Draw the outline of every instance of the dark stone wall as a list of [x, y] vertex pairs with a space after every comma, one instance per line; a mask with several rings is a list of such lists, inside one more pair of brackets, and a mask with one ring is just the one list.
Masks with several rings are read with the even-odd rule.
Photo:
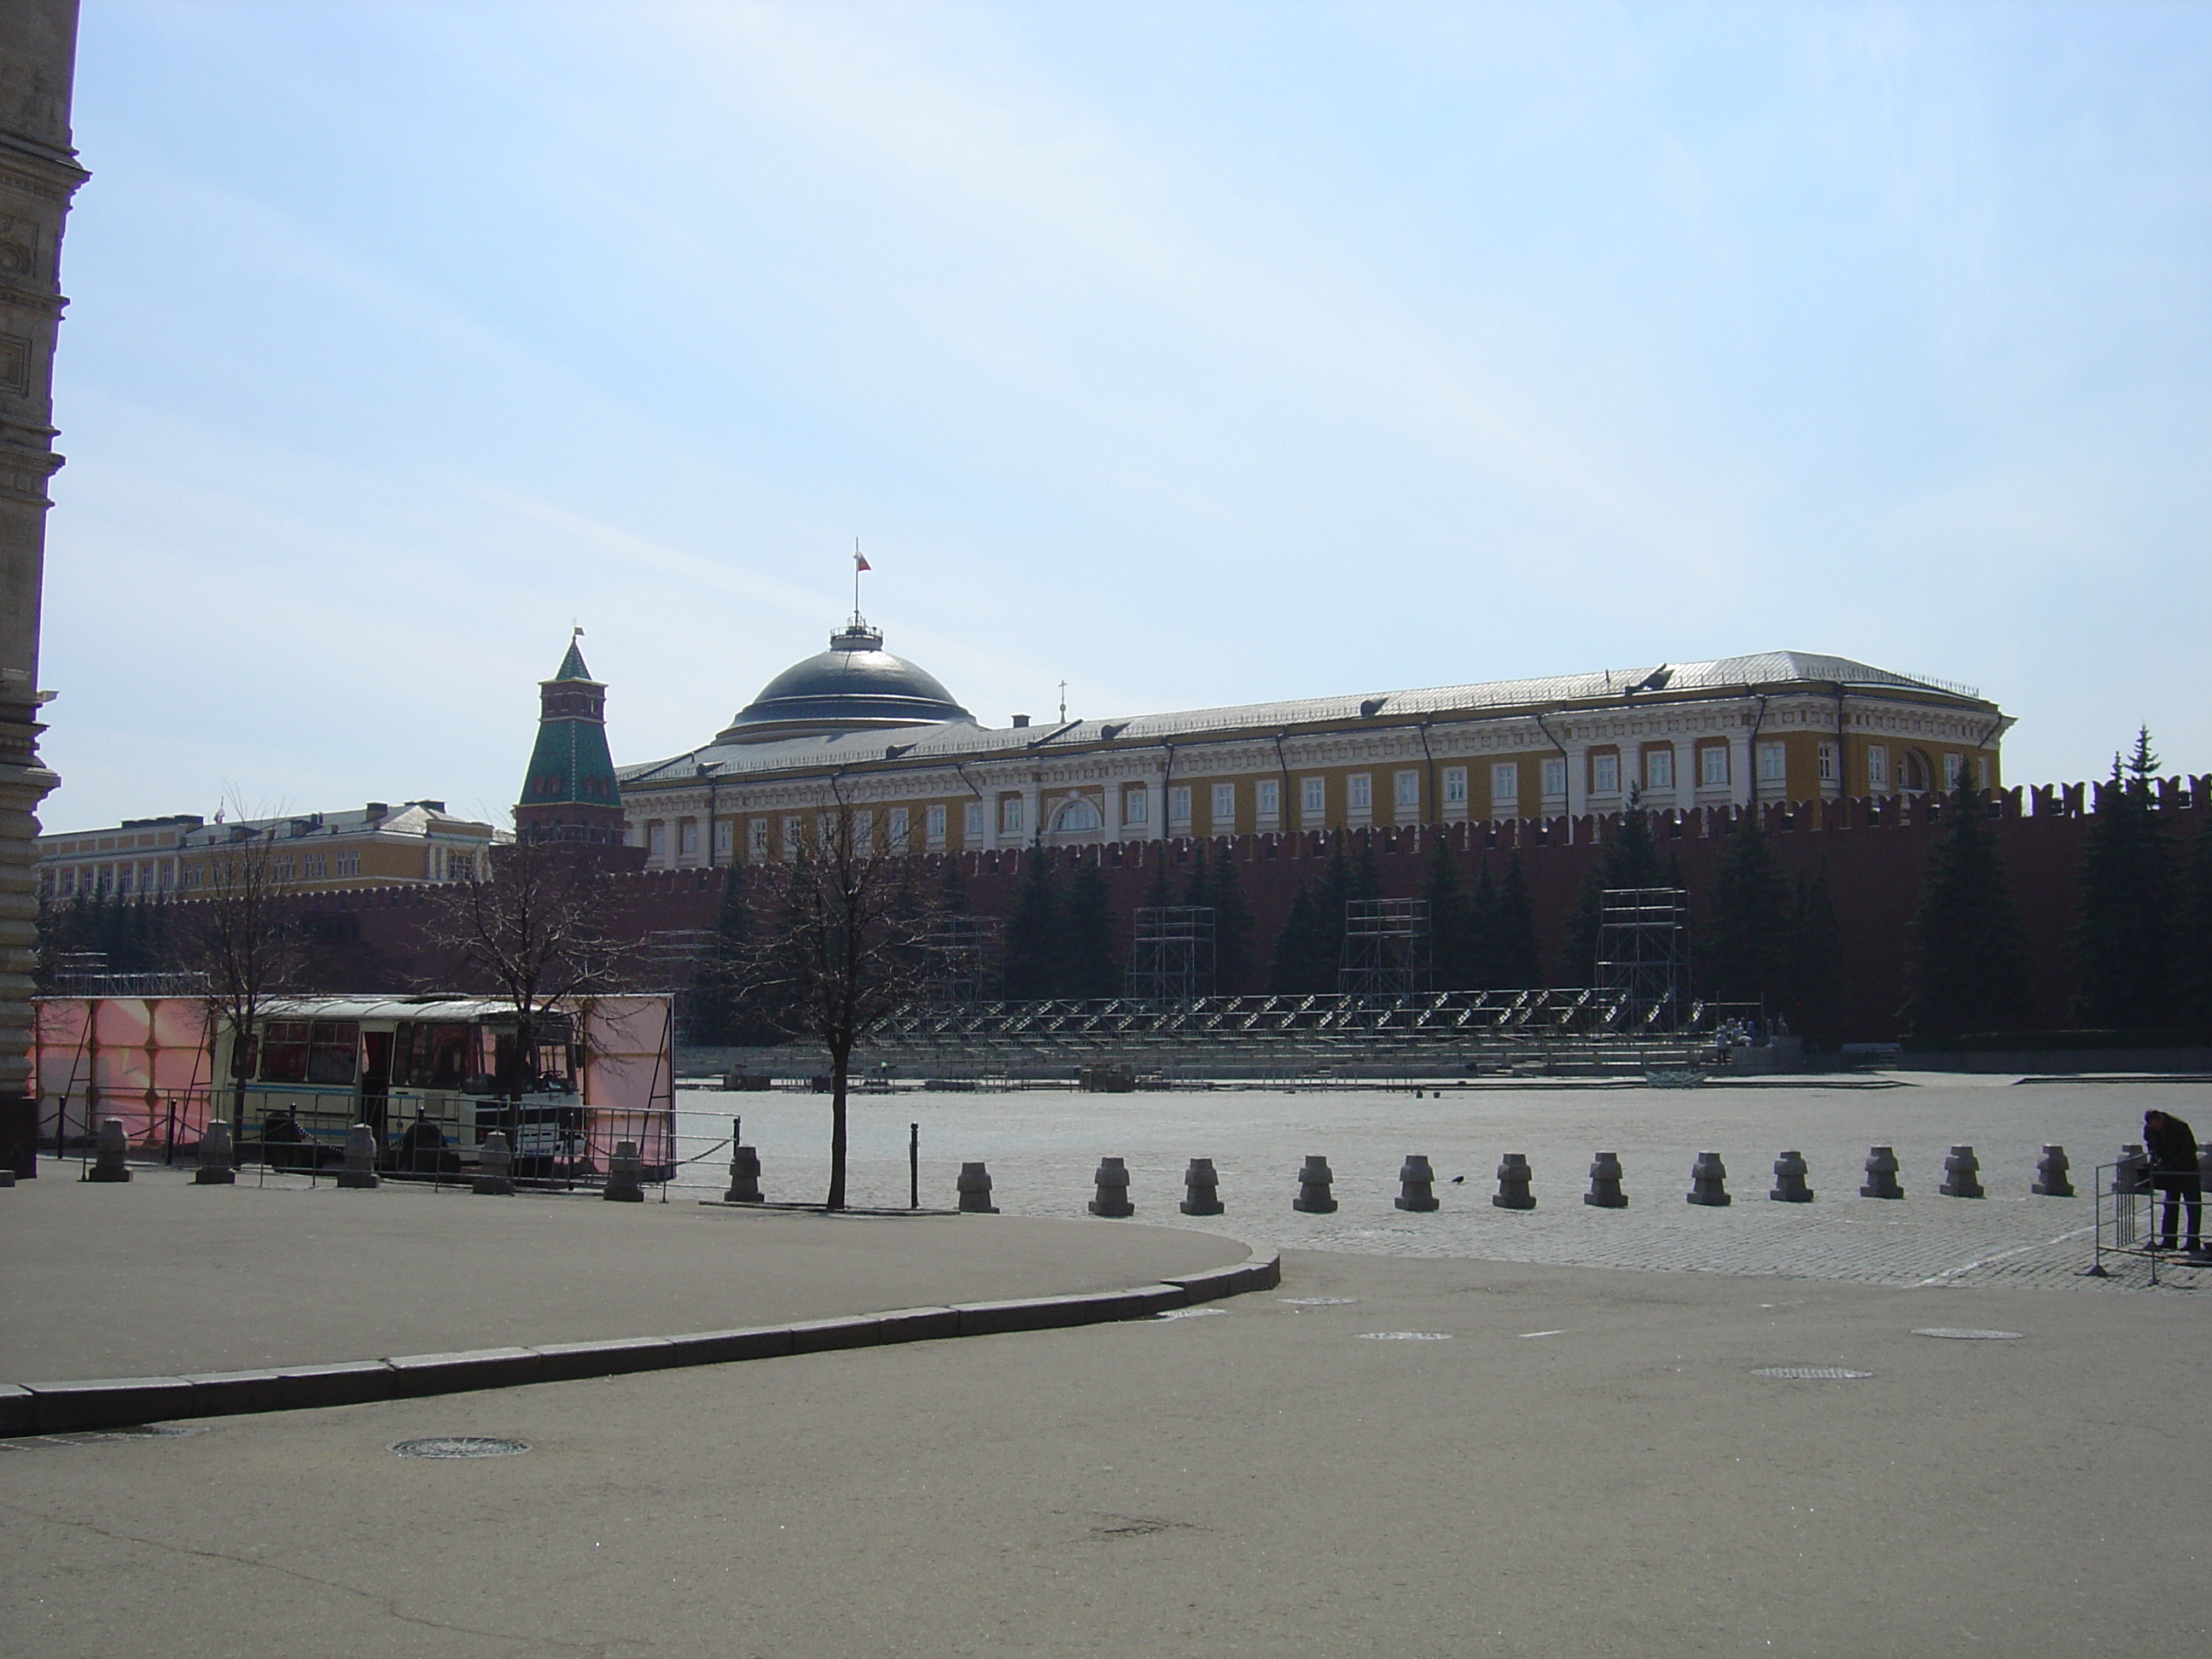
[[[1942, 799], [1885, 797], [1758, 808], [1778, 857], [1793, 876], [1826, 863], [1843, 944], [1849, 1038], [1877, 1041], [1896, 1036], [1909, 925], [1929, 852], [1942, 834]], [[1386, 896], [1418, 896], [1426, 876], [1427, 835], [1447, 836], [1468, 885], [1483, 860], [1498, 878], [1517, 853], [1532, 890], [1540, 951], [1555, 974], [1565, 927], [1586, 872], [1620, 822], [1613, 816], [1350, 831], [1349, 854], [1371, 840]], [[2088, 818], [2081, 785], [1993, 794], [1999, 842], [2027, 939], [2036, 1024], [2062, 1025], [2073, 981], [2066, 940], [2077, 911], [2076, 875]], [[301, 903], [327, 941], [317, 946], [316, 976], [329, 991], [466, 988], [422, 941], [427, 889], [314, 894]], [[1322, 877], [1331, 848], [1327, 833], [1237, 836], [1230, 843], [1253, 916], [1254, 991], [1262, 988], [1269, 947], [1301, 883]], [[726, 872], [686, 870], [614, 876], [624, 913], [635, 933], [712, 928]], [[1176, 840], [1044, 850], [1059, 872], [1095, 859], [1105, 872], [1124, 933], [1162, 859], [1178, 891], [1203, 843]], [[1674, 858], [1700, 916], [1739, 810], [1714, 808], [1652, 815], [1662, 856]], [[1005, 915], [1028, 850], [955, 855], [977, 911]], [[2207, 820], [2212, 776], [2161, 784], [2158, 811], [2178, 857], [2186, 853]], [[921, 857], [920, 883], [933, 889], [946, 855]]]

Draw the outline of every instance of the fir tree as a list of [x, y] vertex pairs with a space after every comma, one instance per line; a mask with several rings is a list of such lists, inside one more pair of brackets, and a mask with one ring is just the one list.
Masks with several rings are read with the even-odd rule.
[[2069, 1017], [2076, 1026], [2140, 1030], [2166, 1024], [2172, 999], [2173, 927], [2177, 898], [2171, 853], [2151, 795], [2158, 763], [2144, 728], [2126, 762], [2115, 756], [2111, 781], [2099, 791], [2095, 814], [2085, 839], [2080, 873], [2080, 916], [2070, 939], [2078, 975]]
[[2175, 1018], [2187, 1030], [2212, 1036], [2212, 814], [2207, 814], [2184, 872], [2174, 952], [2178, 966]]
[[753, 934], [751, 911], [744, 890], [744, 866], [732, 866], [726, 869], [712, 939], [690, 992], [692, 1041], [708, 1046], [724, 1046], [759, 1041], [757, 1036], [742, 1030]]
[[1559, 977], [1566, 984], [1595, 984], [1595, 962], [1602, 925], [1603, 895], [1607, 890], [1648, 889], [1663, 884], [1657, 847], [1647, 814], [1632, 793], [1617, 832], [1607, 842], [1584, 878], [1568, 922]]
[[1802, 1032], [1825, 1036], [1836, 1035], [1841, 1019], [1844, 987], [1841, 938], [1830, 889], [1826, 861], [1824, 855], [1810, 880], [1801, 874], [1797, 883], [1791, 931], [1793, 956], [1790, 996], [1790, 1012]]
[[1914, 1036], [1939, 1038], [2009, 1029], [2026, 1012], [2025, 943], [2002, 866], [2001, 854], [1968, 768], [1947, 804], [1947, 831], [1929, 858], [1917, 914], [1910, 929], [1911, 948], [1901, 1019], [1905, 1030]]
[[973, 914], [968, 889], [960, 872], [959, 854], [947, 852], [944, 858], [939, 894], [939, 908], [946, 915], [966, 915]]
[[1443, 828], [1431, 829], [1429, 860], [1423, 889], [1428, 908], [1431, 986], [1438, 989], [1466, 989], [1475, 983], [1472, 969], [1472, 908], [1460, 882], [1456, 857], [1449, 843], [1449, 832]]
[[1216, 842], [1212, 890], [1216, 918], [1216, 989], [1222, 995], [1240, 995], [1249, 991], [1251, 975], [1251, 944], [1252, 915], [1243, 888], [1231, 842], [1225, 838]]
[[[1360, 836], [1360, 853], [1356, 861], [1351, 861], [1344, 880], [1344, 896], [1346, 901], [1371, 901], [1382, 897], [1382, 878], [1374, 843], [1374, 834], [1370, 831]], [[1342, 841], [1350, 834], [1345, 831], [1339, 838], [1339, 860], [1341, 864]]]
[[1506, 983], [1500, 963], [1501, 896], [1486, 855], [1479, 860], [1474, 890], [1467, 902], [1468, 933], [1464, 960], [1468, 989], [1504, 988]]
[[1269, 989], [1276, 994], [1302, 994], [1334, 991], [1336, 981], [1335, 942], [1330, 938], [1316, 890], [1317, 884], [1309, 881], [1297, 890], [1285, 920], [1275, 939], [1270, 966]]
[[1187, 907], [1210, 908], [1213, 902], [1210, 890], [1208, 851], [1208, 843], [1203, 840], [1193, 843], [1190, 849], [1191, 865], [1181, 902]]
[[1544, 984], [1535, 938], [1532, 896], [1518, 851], [1512, 856], [1498, 894], [1494, 935], [1494, 960], [1499, 988], [1540, 988]]
[[1115, 963], [1109, 886], [1093, 854], [1078, 863], [1066, 890], [1061, 930], [1062, 959], [1058, 994], [1077, 999], [1098, 999], [1115, 996], [1121, 988], [1121, 972]]
[[1716, 876], [1711, 897], [1708, 942], [1702, 963], [1708, 995], [1721, 1001], [1775, 1005], [1783, 1001], [1790, 988], [1794, 961], [1792, 939], [1793, 898], [1790, 886], [1759, 823], [1756, 807], [1747, 810], [1731, 834], [1729, 850]]
[[1034, 840], [1025, 854], [1005, 934], [1004, 995], [1009, 1000], [1038, 1000], [1055, 995], [1061, 975], [1061, 904], [1048, 856], [1039, 840]]

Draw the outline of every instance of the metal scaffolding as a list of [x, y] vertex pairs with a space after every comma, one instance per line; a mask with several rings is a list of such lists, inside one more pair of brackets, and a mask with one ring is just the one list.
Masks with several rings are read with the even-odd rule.
[[1346, 904], [1346, 927], [1338, 975], [1340, 994], [1358, 997], [1403, 998], [1427, 990], [1431, 961], [1428, 902], [1419, 898], [1352, 900]]
[[1187, 1002], [1211, 994], [1215, 985], [1216, 910], [1211, 906], [1140, 907], [1135, 913], [1130, 963], [1126, 978], [1128, 996], [1148, 1003]]
[[1003, 923], [998, 917], [950, 913], [938, 917], [930, 924], [926, 947], [933, 960], [930, 977], [933, 1000], [940, 1005], [973, 1005], [989, 998], [998, 988], [1002, 962]]
[[952, 1078], [1069, 1073], [1097, 1060], [1126, 1061], [1141, 1076], [1201, 1075], [1239, 1069], [1269, 1075], [1322, 1075], [1381, 1066], [1416, 1073], [1498, 1071], [1561, 1064], [1630, 1070], [1675, 1059], [1688, 1065], [1711, 1018], [1705, 1005], [1692, 1004], [1672, 1034], [1638, 1025], [1626, 994], [1585, 988], [1543, 990], [1431, 991], [1388, 997], [1322, 994], [1168, 999], [1054, 1000], [908, 1005], [870, 1035], [869, 1060], [919, 1075]]
[[1625, 1018], [1634, 1030], [1669, 1032], [1680, 1025], [1689, 976], [1688, 894], [1680, 888], [1606, 889], [1602, 894], [1595, 979], [1599, 990], [1623, 999]]

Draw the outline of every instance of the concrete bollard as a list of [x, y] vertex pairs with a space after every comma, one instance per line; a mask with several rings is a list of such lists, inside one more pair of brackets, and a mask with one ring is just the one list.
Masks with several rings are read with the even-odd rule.
[[369, 1190], [380, 1185], [376, 1171], [377, 1135], [369, 1125], [357, 1124], [349, 1128], [342, 1166], [335, 1178], [337, 1187]]
[[516, 1190], [513, 1176], [513, 1151], [504, 1132], [495, 1130], [486, 1133], [478, 1154], [478, 1171], [473, 1180], [471, 1192], [477, 1195], [513, 1195]]
[[1498, 1188], [1492, 1200], [1494, 1206], [1518, 1210], [1533, 1210], [1536, 1201], [1529, 1188], [1533, 1172], [1525, 1154], [1509, 1153], [1504, 1155], [1497, 1171]]
[[1436, 1212], [1440, 1206], [1433, 1191], [1435, 1176], [1429, 1159], [1424, 1155], [1408, 1153], [1400, 1172], [1401, 1192], [1394, 1200], [1395, 1207], [1408, 1212]]
[[729, 1171], [729, 1186], [723, 1196], [723, 1202], [761, 1205], [764, 1200], [760, 1186], [761, 1163], [757, 1149], [749, 1146], [737, 1145], [732, 1147]]
[[1185, 1175], [1186, 1196], [1178, 1207], [1182, 1214], [1195, 1216], [1212, 1216], [1225, 1213], [1225, 1206], [1218, 1196], [1218, 1176], [1211, 1159], [1193, 1158], [1188, 1163]]
[[1593, 1206], [1619, 1208], [1626, 1207], [1629, 1201], [1622, 1188], [1623, 1170], [1618, 1154], [1609, 1152], [1600, 1152], [1595, 1155], [1589, 1171], [1589, 1189], [1583, 1196], [1583, 1203]]
[[2044, 1145], [2031, 1190], [2033, 1195], [2073, 1197], [2077, 1194], [2070, 1182], [2070, 1165], [2063, 1145]]
[[1982, 1199], [1987, 1196], [1978, 1180], [1978, 1162], [1972, 1146], [1955, 1146], [1951, 1147], [1944, 1166], [1946, 1179], [1939, 1187], [1939, 1193], [1944, 1195], [1966, 1199]]
[[1859, 1195], [1865, 1198], [1902, 1200], [1905, 1194], [1898, 1180], [1899, 1163], [1892, 1146], [1871, 1146], [1864, 1167], [1866, 1182], [1859, 1190]]
[[1298, 1176], [1299, 1191], [1292, 1204], [1293, 1210], [1300, 1212], [1319, 1214], [1334, 1212], [1339, 1207], [1333, 1196], [1333, 1172], [1323, 1156], [1311, 1155], [1306, 1158]]
[[1808, 1203], [1814, 1200], [1814, 1194], [1808, 1184], [1808, 1164], [1799, 1151], [1785, 1150], [1772, 1165], [1777, 1184], [1769, 1193], [1770, 1200], [1793, 1203]]
[[130, 1182], [133, 1176], [127, 1162], [128, 1141], [120, 1119], [106, 1119], [101, 1122], [95, 1139], [94, 1164], [83, 1177], [87, 1181], [108, 1183]]
[[1732, 1198], [1725, 1189], [1726, 1169], [1717, 1152], [1704, 1152], [1696, 1156], [1692, 1174], [1692, 1188], [1686, 1196], [1686, 1201], [1693, 1205], [1718, 1207], [1731, 1205]]
[[204, 1130], [198, 1144], [194, 1185], [234, 1184], [237, 1176], [234, 1164], [234, 1148], [228, 1124], [219, 1118], [212, 1118]]
[[2143, 1146], [2136, 1144], [2124, 1144], [2115, 1162], [2111, 1191], [2116, 1194], [2142, 1194], [2150, 1192], [2149, 1160]]
[[957, 1207], [962, 1212], [995, 1214], [1000, 1211], [991, 1203], [993, 1180], [984, 1162], [963, 1163], [957, 1182]]
[[642, 1203], [644, 1198], [641, 1183], [642, 1163], [636, 1143], [629, 1140], [620, 1140], [610, 1161], [607, 1181], [602, 1191], [603, 1200]]
[[1130, 1181], [1123, 1159], [1120, 1158], [1103, 1158], [1094, 1177], [1096, 1195], [1087, 1206], [1091, 1214], [1110, 1218], [1125, 1218], [1134, 1214], [1134, 1207], [1128, 1196]]

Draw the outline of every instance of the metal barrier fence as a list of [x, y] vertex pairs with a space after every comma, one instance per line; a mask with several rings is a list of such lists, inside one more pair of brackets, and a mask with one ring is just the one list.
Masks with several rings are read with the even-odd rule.
[[2110, 1277], [2106, 1256], [2140, 1259], [2148, 1263], [2148, 1283], [2156, 1286], [2163, 1273], [2177, 1268], [2197, 1272], [2212, 1269], [2212, 1255], [2201, 1249], [2193, 1254], [2165, 1247], [2166, 1231], [2185, 1222], [2187, 1238], [2201, 1240], [2200, 1223], [2202, 1200], [2179, 1196], [2160, 1186], [2160, 1173], [2152, 1170], [2146, 1158], [2124, 1154], [2119, 1161], [2094, 1167], [2093, 1263], [2087, 1272], [2095, 1277]]

